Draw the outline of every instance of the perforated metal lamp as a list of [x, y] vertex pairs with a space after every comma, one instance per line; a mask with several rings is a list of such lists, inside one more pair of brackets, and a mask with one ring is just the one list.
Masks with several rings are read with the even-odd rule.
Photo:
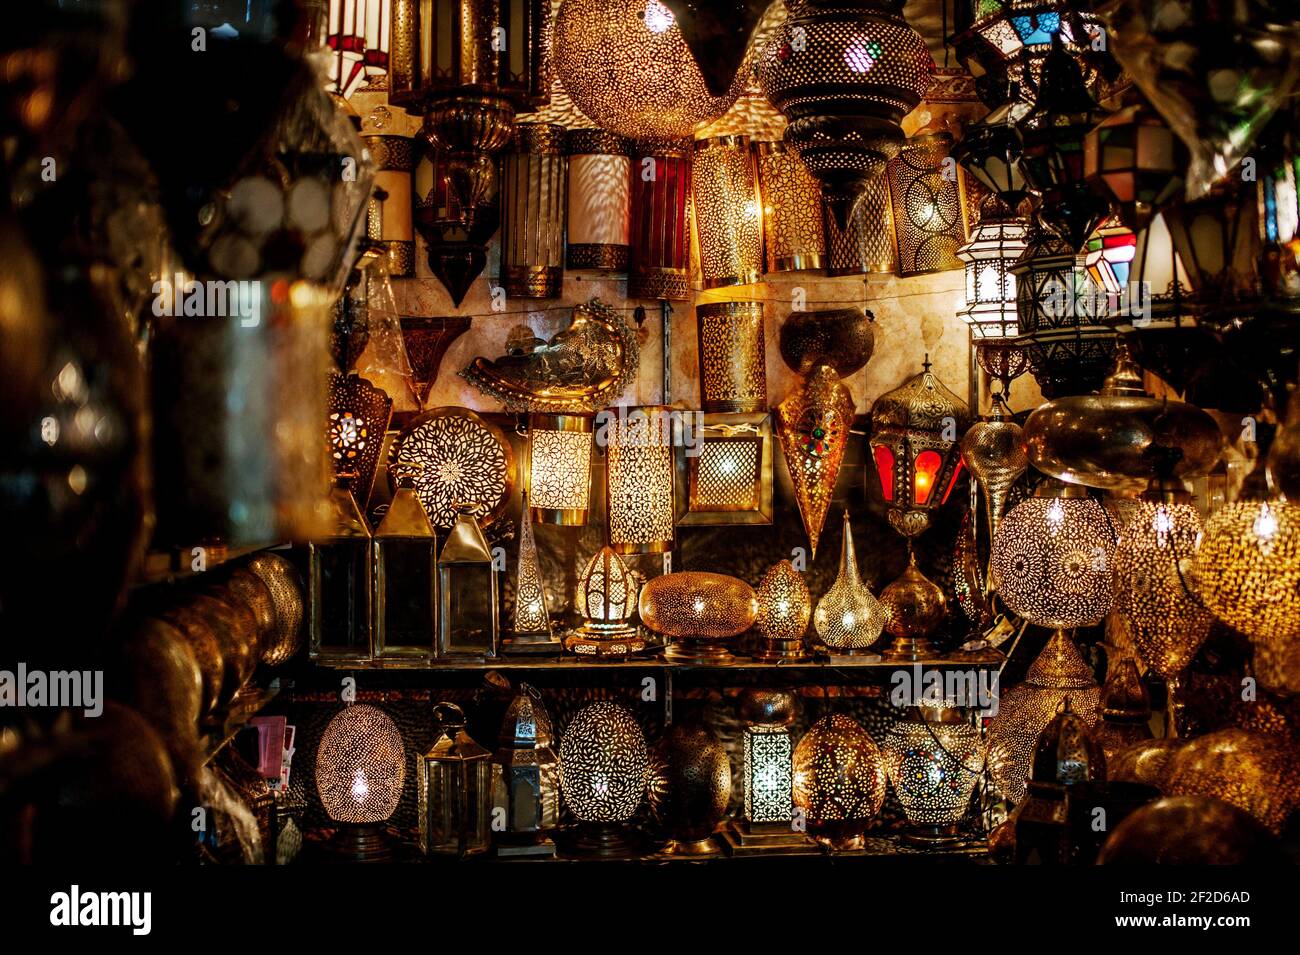
[[327, 851], [341, 861], [382, 862], [391, 859], [392, 850], [383, 830], [383, 824], [395, 811], [401, 796], [406, 767], [404, 742], [393, 720], [380, 709], [366, 704], [351, 704], [331, 718], [317, 748], [315, 768], [316, 789], [326, 813], [339, 827]]

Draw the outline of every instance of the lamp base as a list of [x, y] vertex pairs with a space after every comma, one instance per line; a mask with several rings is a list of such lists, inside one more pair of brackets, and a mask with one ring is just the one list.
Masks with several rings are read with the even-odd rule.
[[958, 825], [954, 823], [945, 825], [910, 825], [902, 834], [902, 841], [909, 844], [925, 846], [936, 846], [960, 841], [960, 830]]
[[867, 820], [853, 821], [826, 822], [815, 824], [809, 823], [809, 833], [818, 843], [835, 851], [852, 851], [864, 849], [866, 844], [864, 830]]
[[511, 844], [501, 844], [496, 847], [495, 854], [500, 858], [554, 858], [556, 854], [556, 845], [550, 838], [544, 838], [537, 841], [525, 843]]
[[884, 651], [883, 658], [892, 661], [918, 662], [935, 656], [935, 648], [929, 639], [925, 637], [896, 637], [888, 649]]
[[513, 656], [530, 655], [534, 656], [557, 655], [563, 651], [563, 643], [550, 633], [526, 633], [504, 632], [502, 642], [502, 655]]
[[715, 641], [686, 639], [688, 640], [675, 640], [667, 644], [664, 651], [666, 659], [675, 662], [707, 664], [727, 663], [735, 658], [725, 645]]
[[724, 850], [731, 856], [818, 854], [822, 851], [815, 841], [804, 833], [793, 830], [788, 822], [768, 823], [752, 823], [733, 819], [720, 833]]
[[806, 647], [802, 638], [795, 640], [777, 640], [761, 637], [751, 655], [754, 660], [759, 662], [780, 663], [793, 663], [810, 661], [812, 657]]
[[568, 854], [590, 858], [622, 858], [635, 854], [640, 844], [629, 833], [624, 825], [616, 823], [580, 823], [577, 829], [576, 837], [566, 848]]
[[699, 840], [684, 840], [670, 839], [664, 848], [655, 855], [686, 858], [705, 858], [721, 854], [721, 849], [714, 838], [710, 836]]
[[597, 660], [621, 660], [646, 649], [647, 639], [638, 628], [633, 627], [605, 630], [588, 630], [585, 626], [568, 633], [563, 640], [563, 647], [567, 651], [583, 658]]
[[383, 863], [393, 861], [393, 846], [381, 823], [370, 824], [340, 824], [332, 837], [320, 847], [321, 860], [334, 863]]

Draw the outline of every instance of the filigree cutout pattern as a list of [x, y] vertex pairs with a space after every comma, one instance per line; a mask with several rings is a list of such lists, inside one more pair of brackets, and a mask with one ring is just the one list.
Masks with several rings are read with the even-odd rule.
[[514, 479], [513, 454], [505, 437], [500, 430], [467, 409], [448, 407], [436, 409], [417, 418], [394, 445], [393, 457], [419, 466], [413, 483], [431, 521], [437, 527], [449, 527], [456, 522], [457, 504], [471, 504], [470, 514], [483, 526], [490, 524], [503, 508]]

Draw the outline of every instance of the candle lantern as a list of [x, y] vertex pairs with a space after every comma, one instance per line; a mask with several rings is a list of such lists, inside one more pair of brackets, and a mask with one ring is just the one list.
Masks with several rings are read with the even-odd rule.
[[586, 523], [591, 481], [591, 458], [593, 439], [593, 418], [585, 415], [549, 414], [533, 414], [529, 422], [530, 465], [529, 470], [529, 505], [532, 518], [540, 522], [568, 526], [580, 526]]
[[370, 626], [373, 585], [370, 530], [353, 497], [340, 478], [329, 498], [331, 531], [328, 535], [309, 542], [309, 598], [308, 603], [309, 651], [311, 659], [330, 660], [365, 660], [371, 657]]
[[882, 746], [887, 773], [910, 824], [907, 835], [910, 840], [926, 843], [947, 841], [957, 836], [959, 824], [967, 811], [975, 785], [983, 770], [983, 743], [980, 732], [966, 720], [958, 708], [950, 706], [913, 706], [890, 728]]
[[376, 658], [390, 657], [428, 659], [433, 656], [437, 616], [436, 580], [436, 542], [434, 529], [413, 486], [413, 477], [401, 463], [389, 467], [398, 479], [398, 488], [373, 537], [374, 583], [374, 637]]
[[636, 141], [633, 148], [631, 224], [627, 294], [629, 298], [684, 300], [689, 297], [691, 160], [692, 146], [689, 140], [654, 139]]
[[705, 411], [729, 413], [766, 411], [767, 403], [763, 307], [761, 302], [715, 302], [696, 306], [702, 403]]
[[559, 761], [554, 751], [555, 739], [551, 721], [538, 691], [527, 683], [522, 682], [504, 717], [494, 768], [494, 805], [505, 808], [505, 829], [499, 833], [498, 854], [504, 856], [533, 855], [552, 855], [555, 847], [547, 834], [558, 826], [560, 807], [560, 780]]
[[517, 126], [510, 146], [505, 150], [501, 163], [501, 283], [508, 296], [545, 299], [558, 297], [561, 293], [564, 259], [564, 227], [566, 168], [564, 130], [562, 126], [540, 123], [522, 123]]
[[748, 140], [745, 136], [725, 136], [695, 142], [692, 175], [692, 210], [698, 240], [701, 270], [704, 288], [750, 284], [759, 281], [762, 264], [762, 226], [754, 164]]
[[349, 861], [382, 862], [391, 860], [392, 851], [382, 825], [395, 811], [400, 800], [406, 768], [404, 743], [396, 725], [381, 709], [365, 704], [354, 704], [346, 707], [331, 719], [322, 736], [316, 753], [315, 774], [316, 788], [327, 816], [339, 826], [329, 846], [329, 854]]
[[695, 447], [684, 447], [677, 457], [677, 522], [678, 526], [737, 524], [771, 524], [773, 517], [773, 441], [771, 415], [758, 413], [719, 414], [702, 414], [702, 424], [697, 426]]
[[368, 135], [362, 137], [376, 169], [374, 183], [376, 190], [381, 190], [387, 195], [383, 202], [372, 200], [367, 223], [367, 236], [380, 244], [387, 262], [388, 274], [395, 277], [414, 277], [415, 247], [412, 213], [413, 206], [412, 176], [417, 162], [412, 138], [395, 135]]
[[635, 718], [625, 707], [611, 701], [599, 701], [578, 711], [562, 737], [560, 757], [561, 789], [564, 801], [580, 824], [576, 848], [582, 854], [614, 856], [624, 853], [630, 847], [626, 825], [638, 808], [646, 787], [648, 768], [648, 753], [644, 733]]
[[628, 621], [637, 611], [639, 583], [613, 549], [607, 546], [596, 553], [587, 564], [579, 578], [575, 606], [584, 623], [564, 638], [565, 649], [580, 656], [595, 658], [622, 658], [644, 649], [647, 642], [638, 627]]
[[606, 413], [607, 459], [608, 528], [610, 545], [620, 554], [661, 553], [671, 549], [673, 540], [673, 462], [671, 409], [663, 406], [647, 406], [627, 409], [622, 408]]
[[491, 753], [473, 740], [466, 731], [464, 714], [455, 704], [442, 702], [434, 707], [434, 717], [438, 727], [438, 736], [421, 760], [418, 799], [421, 848], [426, 854], [462, 858], [486, 852], [491, 843], [493, 805]]
[[836, 222], [828, 209], [823, 210], [823, 222], [827, 246], [827, 275], [831, 277], [864, 274], [894, 274], [898, 266], [898, 257], [894, 219], [887, 177], [882, 175], [867, 183], [860, 199], [842, 229]]
[[826, 261], [826, 239], [819, 184], [793, 150], [781, 142], [756, 143], [759, 184], [762, 201], [763, 231], [765, 250], [765, 272], [770, 273], [822, 269]]
[[332, 372], [329, 378], [328, 426], [327, 439], [335, 477], [345, 483], [362, 510], [370, 498], [385, 433], [390, 422], [393, 401], [383, 390], [356, 374], [342, 375]]
[[493, 556], [477, 520], [473, 517], [472, 506], [464, 505], [460, 509], [443, 545], [438, 561], [438, 658], [481, 658], [496, 656], [498, 642], [498, 591]]
[[962, 471], [960, 440], [971, 423], [967, 406], [932, 373], [927, 359], [921, 372], [896, 389], [878, 398], [873, 407], [870, 447], [890, 523], [903, 537], [914, 538], [930, 526], [933, 511], [946, 503]]
[[568, 175], [566, 264], [569, 269], [625, 272], [628, 268], [631, 219], [631, 142], [617, 135], [600, 129], [574, 129], [567, 132]]
[[886, 775], [879, 748], [865, 729], [853, 719], [837, 713], [819, 719], [797, 744], [793, 756], [793, 799], [795, 806], [803, 812], [810, 832], [821, 842], [835, 849], [862, 849], [864, 831], [869, 821], [880, 812], [886, 793]]
[[967, 238], [967, 215], [962, 176], [948, 174], [952, 136], [945, 132], [935, 132], [913, 138], [888, 165], [886, 175], [889, 183], [896, 232], [900, 274], [904, 277], [963, 268], [957, 252]]
[[808, 659], [804, 644], [804, 637], [812, 612], [809, 590], [801, 575], [787, 559], [770, 567], [762, 578], [757, 593], [758, 612], [755, 623], [756, 629], [761, 635], [758, 648], [754, 653], [755, 659], [776, 662], [781, 660], [796, 661]]

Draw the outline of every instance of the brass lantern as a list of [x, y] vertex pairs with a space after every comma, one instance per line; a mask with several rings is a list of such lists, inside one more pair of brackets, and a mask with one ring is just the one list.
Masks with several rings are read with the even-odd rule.
[[756, 629], [761, 636], [758, 649], [754, 653], [755, 659], [776, 662], [781, 660], [798, 661], [808, 659], [803, 640], [812, 614], [810, 594], [802, 576], [788, 560], [782, 560], [766, 571], [757, 590], [757, 606]]
[[762, 269], [762, 218], [758, 195], [756, 170], [748, 139], [743, 136], [725, 136], [695, 141], [692, 175], [692, 210], [697, 236], [703, 285], [705, 289], [758, 282]]
[[545, 299], [560, 297], [562, 288], [564, 253], [566, 168], [564, 127], [542, 123], [519, 123], [501, 161], [501, 191], [500, 283], [510, 297]]
[[755, 593], [748, 584], [732, 576], [707, 572], [678, 572], [655, 577], [640, 591], [639, 610], [643, 626], [670, 639], [666, 652], [667, 659], [691, 662], [724, 662], [730, 658], [728, 644], [754, 624], [757, 608]]
[[520, 540], [515, 583], [515, 602], [511, 632], [505, 641], [506, 651], [539, 652], [552, 648], [558, 651], [559, 645], [552, 632], [547, 605], [547, 592], [539, 560], [528, 501], [525, 493], [520, 524]]
[[962, 139], [953, 149], [953, 155], [965, 170], [1009, 209], [1015, 210], [1029, 193], [1020, 164], [1024, 146], [1018, 124], [1031, 110], [1031, 105], [1021, 100], [1014, 100], [996, 107], [985, 117], [967, 127]]
[[819, 185], [793, 150], [780, 142], [761, 142], [756, 145], [759, 183], [763, 205], [762, 214], [766, 273], [821, 269], [825, 264], [826, 241]]
[[607, 515], [610, 546], [620, 554], [659, 553], [671, 550], [674, 536], [674, 460], [672, 442], [671, 410], [663, 405], [620, 409], [607, 413], [602, 428], [607, 436]]
[[568, 173], [566, 265], [569, 270], [592, 270], [623, 272], [628, 269], [632, 178], [631, 144], [624, 138], [600, 129], [574, 129], [567, 132]]
[[696, 306], [699, 348], [700, 381], [703, 411], [715, 413], [763, 412], [767, 407], [765, 334], [762, 302], [707, 302]]
[[611, 547], [606, 546], [594, 555], [579, 576], [575, 607], [584, 622], [564, 638], [565, 649], [579, 656], [597, 659], [626, 657], [645, 648], [646, 641], [638, 626], [628, 622], [637, 612], [639, 588], [638, 580]]
[[630, 847], [625, 827], [640, 805], [646, 786], [649, 766], [648, 751], [643, 730], [633, 715], [618, 703], [603, 700], [588, 705], [575, 715], [563, 734], [560, 754], [561, 788], [564, 801], [580, 825], [575, 847], [580, 854], [619, 856]]
[[433, 656], [437, 616], [436, 580], [436, 539], [434, 529], [414, 488], [411, 474], [402, 472], [402, 465], [396, 464], [389, 469], [398, 479], [398, 489], [373, 536], [374, 584], [374, 640], [376, 657], [402, 657], [428, 660]]
[[554, 855], [554, 846], [547, 834], [558, 826], [560, 808], [559, 761], [554, 749], [555, 737], [551, 722], [537, 690], [527, 683], [521, 683], [504, 717], [494, 767], [494, 805], [505, 809], [505, 828], [498, 833], [500, 856], [537, 855]]
[[932, 512], [947, 501], [962, 471], [960, 440], [971, 423], [967, 406], [932, 374], [927, 358], [921, 372], [893, 391], [879, 397], [873, 407], [870, 445], [890, 523], [901, 534], [909, 539], [920, 534], [930, 526]]
[[347, 475], [341, 475], [329, 498], [332, 528], [328, 535], [309, 542], [309, 594], [308, 607], [309, 653], [313, 660], [367, 660], [372, 654], [370, 634], [373, 585], [371, 550], [371, 531], [346, 485]]
[[829, 209], [823, 208], [823, 222], [827, 247], [827, 275], [832, 277], [865, 274], [894, 275], [898, 264], [896, 233], [887, 177], [882, 175], [868, 182], [860, 199], [843, 227], [837, 224]]
[[957, 250], [957, 255], [965, 264], [965, 307], [957, 315], [969, 325], [976, 348], [986, 339], [1001, 340], [1016, 338], [1019, 333], [1017, 311], [1016, 278], [1011, 268], [1025, 251], [1028, 224], [1024, 219], [1006, 214], [1006, 207], [996, 205], [994, 200], [987, 200], [981, 210], [980, 221], [968, 242]]
[[899, 273], [905, 277], [963, 268], [957, 251], [967, 241], [967, 214], [964, 185], [961, 175], [947, 175], [953, 139], [949, 133], [938, 131], [913, 137], [888, 165], [886, 173], [891, 194], [899, 260]]
[[472, 511], [473, 505], [464, 505], [460, 509], [443, 545], [438, 561], [438, 657], [480, 659], [497, 655], [499, 629], [498, 588], [492, 552]]
[[836, 580], [817, 603], [813, 619], [816, 632], [832, 655], [852, 655], [866, 653], [879, 637], [885, 621], [884, 610], [862, 580], [858, 570], [848, 510], [843, 514], [841, 557]]
[[889, 730], [881, 747], [887, 773], [910, 824], [907, 838], [924, 843], [941, 842], [954, 838], [970, 804], [975, 785], [983, 771], [984, 747], [980, 732], [965, 717], [959, 708], [947, 706], [916, 706], [910, 708]]
[[345, 707], [331, 719], [322, 736], [316, 753], [315, 780], [317, 791], [327, 815], [339, 828], [329, 848], [330, 854], [348, 861], [373, 862], [389, 861], [393, 852], [382, 826], [396, 810], [401, 797], [406, 768], [405, 747], [401, 735], [392, 719], [382, 710], [366, 704], [354, 704]]
[[866, 825], [880, 812], [886, 794], [887, 778], [880, 750], [868, 732], [852, 718], [836, 713], [819, 719], [797, 744], [793, 756], [793, 801], [806, 819], [809, 831], [821, 842], [835, 849], [863, 848]]
[[455, 856], [461, 858], [486, 852], [491, 844], [493, 801], [491, 753], [473, 740], [466, 731], [464, 714], [456, 705], [443, 702], [433, 708], [440, 733], [430, 748], [422, 757], [418, 785], [418, 805], [421, 848], [426, 854]]

